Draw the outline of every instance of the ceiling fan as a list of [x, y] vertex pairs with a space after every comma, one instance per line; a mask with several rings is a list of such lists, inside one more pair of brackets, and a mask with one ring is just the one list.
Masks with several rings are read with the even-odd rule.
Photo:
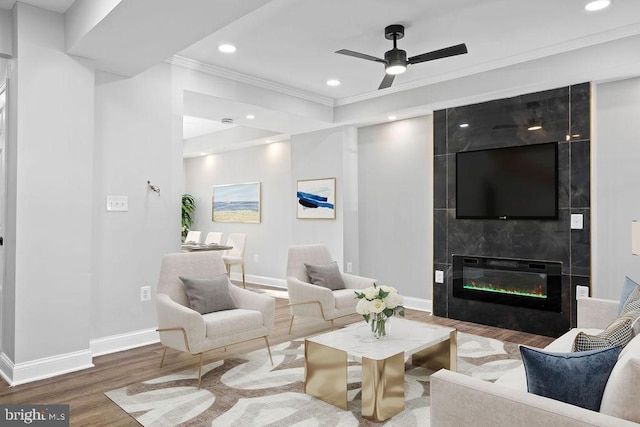
[[385, 69], [386, 73], [378, 89], [383, 89], [391, 86], [396, 75], [405, 72], [408, 65], [429, 61], [467, 53], [467, 48], [464, 43], [429, 52], [408, 58], [405, 50], [397, 49], [397, 40], [404, 38], [404, 26], [398, 24], [390, 25], [385, 28], [385, 38], [389, 40], [393, 40], [393, 49], [385, 52], [384, 59], [361, 53], [345, 49], [338, 50], [335, 53], [372, 61], [379, 62], [385, 64]]

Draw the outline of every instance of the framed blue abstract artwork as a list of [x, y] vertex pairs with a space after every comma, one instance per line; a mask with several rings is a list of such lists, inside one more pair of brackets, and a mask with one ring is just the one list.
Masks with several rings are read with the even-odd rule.
[[297, 218], [302, 219], [335, 219], [336, 205], [335, 207], [336, 178], [325, 178], [321, 179], [297, 180]]

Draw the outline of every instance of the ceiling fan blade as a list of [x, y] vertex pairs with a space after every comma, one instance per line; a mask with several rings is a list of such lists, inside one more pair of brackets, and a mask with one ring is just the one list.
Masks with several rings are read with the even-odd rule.
[[467, 46], [463, 43], [461, 44], [429, 52], [419, 55], [411, 57], [407, 60], [409, 64], [414, 64], [422, 62], [434, 60], [467, 53]]
[[369, 55], [349, 50], [345, 49], [342, 49], [335, 52], [336, 53], [340, 54], [354, 57], [358, 58], [377, 62], [385, 63], [387, 62], [383, 59], [379, 58]]
[[395, 75], [387, 74], [385, 72], [385, 75], [378, 89], [384, 89], [390, 87], [394, 81]]

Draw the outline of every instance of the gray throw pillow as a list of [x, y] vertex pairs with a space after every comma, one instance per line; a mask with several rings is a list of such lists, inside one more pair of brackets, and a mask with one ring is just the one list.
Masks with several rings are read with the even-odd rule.
[[627, 345], [632, 339], [634, 335], [633, 330], [633, 325], [636, 318], [631, 315], [627, 316], [625, 315], [616, 319], [602, 332], [596, 335], [590, 335], [581, 331], [576, 336], [573, 345], [572, 351], [576, 352], [593, 350], [597, 349], [620, 346], [621, 348]]
[[631, 298], [631, 294], [640, 287], [640, 285], [631, 279], [626, 275], [621, 295], [619, 305], [618, 311], [618, 315], [624, 314], [623, 313], [624, 306], [629, 302], [632, 302], [638, 298], [637, 294], [632, 297]]
[[621, 352], [622, 347], [612, 347], [590, 351], [571, 353], [551, 353], [522, 346], [520, 349], [526, 376], [528, 392], [561, 401], [598, 412], [606, 384]]
[[308, 276], [309, 276], [312, 284], [324, 287], [333, 290], [344, 289], [345, 285], [341, 275], [336, 261], [325, 265], [316, 265], [304, 264], [306, 268]]
[[228, 283], [228, 276], [224, 274], [217, 277], [209, 279], [200, 279], [188, 278], [180, 276], [179, 278], [184, 284], [190, 308], [202, 314], [237, 308], [229, 292]]

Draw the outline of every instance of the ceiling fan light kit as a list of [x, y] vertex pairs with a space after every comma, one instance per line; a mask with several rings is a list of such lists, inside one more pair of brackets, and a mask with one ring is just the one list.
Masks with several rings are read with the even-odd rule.
[[385, 75], [378, 89], [384, 89], [391, 86], [396, 75], [406, 72], [407, 65], [434, 60], [467, 53], [467, 49], [464, 43], [410, 57], [407, 59], [406, 51], [397, 48], [397, 40], [404, 38], [404, 26], [399, 24], [390, 25], [385, 28], [385, 38], [389, 40], [393, 40], [393, 48], [385, 53], [384, 59], [346, 49], [342, 49], [335, 52], [336, 53], [385, 64]]

